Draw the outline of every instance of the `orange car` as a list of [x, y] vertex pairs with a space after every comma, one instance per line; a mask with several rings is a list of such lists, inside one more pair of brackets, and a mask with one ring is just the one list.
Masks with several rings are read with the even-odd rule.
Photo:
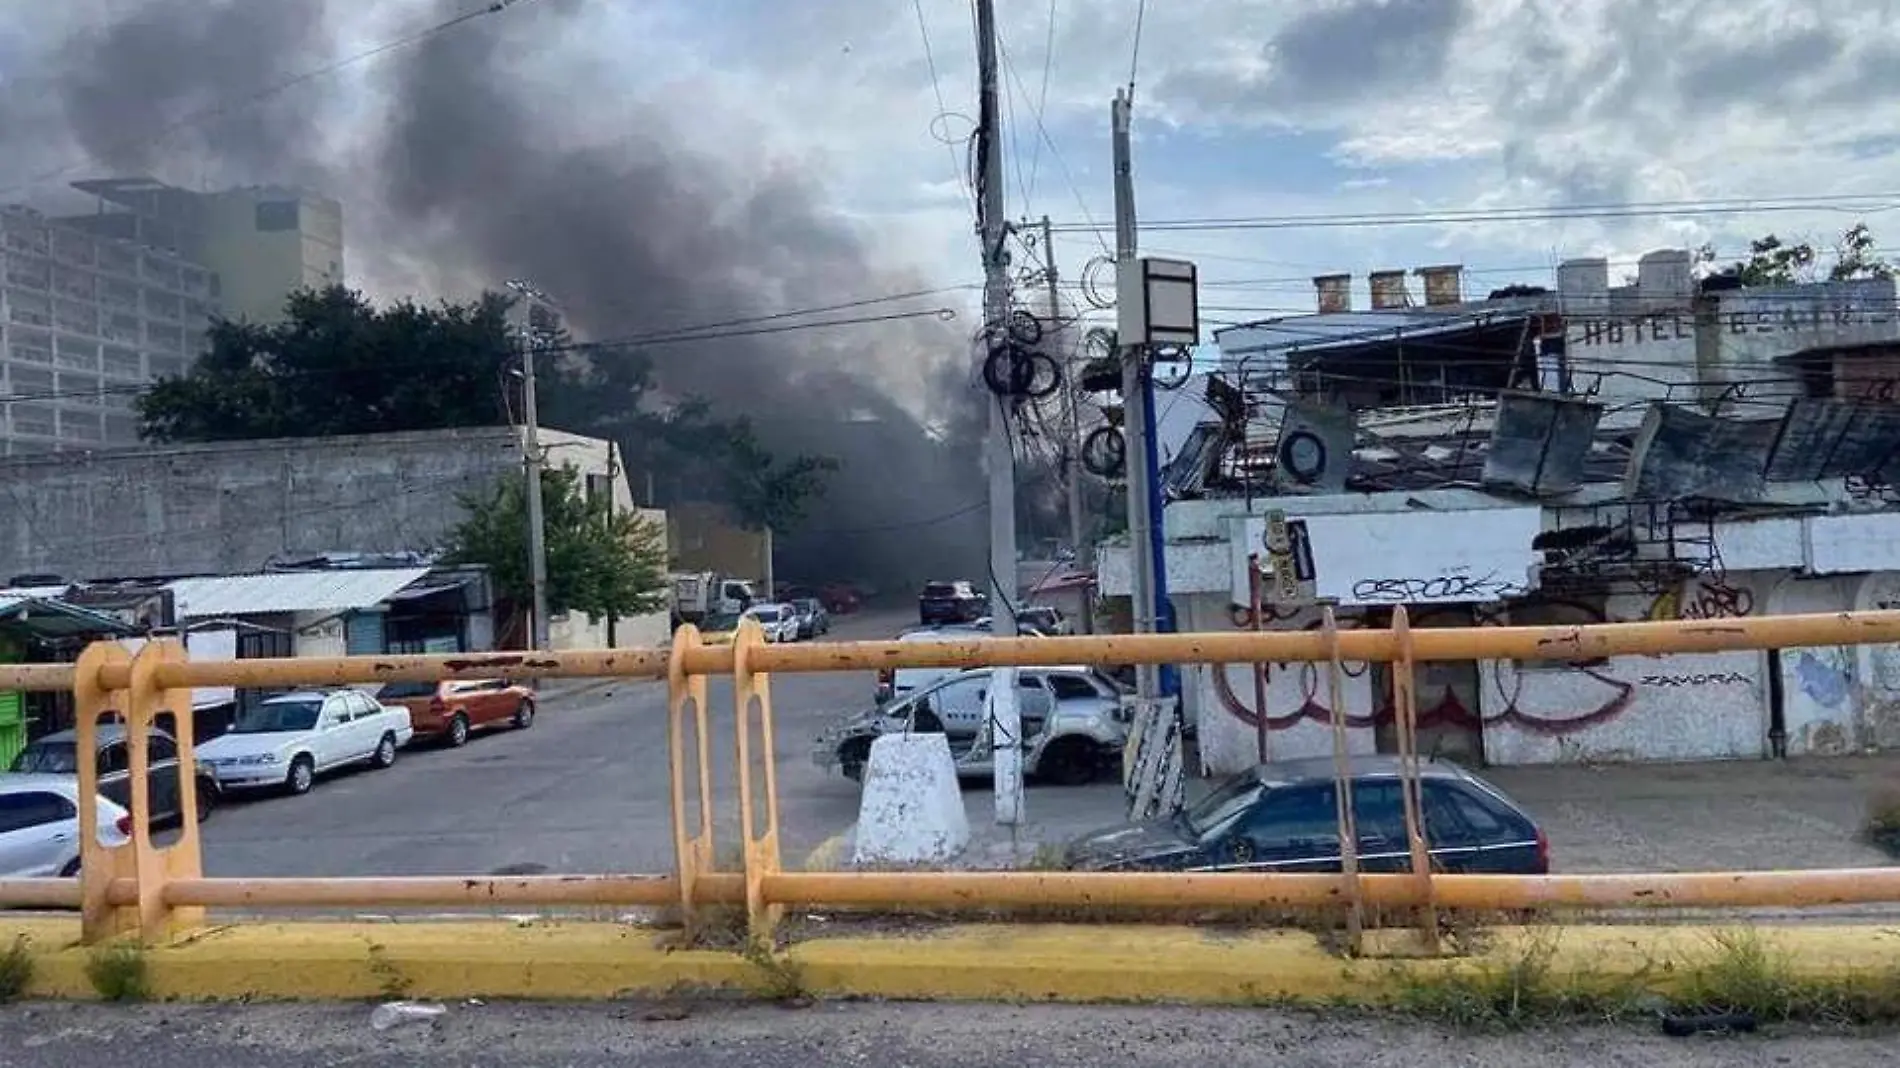
[[409, 711], [416, 738], [441, 741], [454, 748], [465, 745], [472, 730], [505, 725], [524, 730], [532, 725], [536, 710], [534, 690], [505, 680], [452, 680], [437, 682], [399, 682], [386, 685], [376, 697], [382, 704], [403, 707]]

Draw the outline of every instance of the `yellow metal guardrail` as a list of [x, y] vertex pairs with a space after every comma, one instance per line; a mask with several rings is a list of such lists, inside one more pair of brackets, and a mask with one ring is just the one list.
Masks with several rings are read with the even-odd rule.
[[[87, 942], [129, 933], [156, 942], [201, 924], [205, 908], [599, 905], [679, 906], [689, 923], [702, 905], [744, 903], [753, 937], [769, 938], [785, 905], [906, 907], [1039, 906], [1345, 908], [1353, 931], [1366, 906], [1423, 909], [1422, 930], [1435, 932], [1434, 909], [1810, 906], [1900, 901], [1900, 867], [1846, 870], [1516, 876], [1435, 874], [1430, 868], [1417, 802], [1414, 667], [1418, 661], [1505, 659], [1584, 660], [1615, 656], [1900, 642], [1900, 611], [1551, 627], [1413, 628], [1399, 608], [1389, 630], [1339, 630], [1329, 612], [1319, 631], [767, 645], [756, 623], [744, 623], [729, 644], [707, 644], [693, 627], [681, 627], [670, 650], [192, 661], [175, 639], [153, 640], [134, 656], [115, 643], [94, 644], [72, 665], [0, 665], [0, 690], [69, 690], [75, 695], [80, 753], [90, 753], [101, 717], [117, 713], [129, 728], [133, 832], [126, 846], [106, 847], [96, 838], [97, 772], [90, 760], [80, 760], [82, 866], [79, 880], [0, 879], [0, 907], [80, 907]], [[1358, 874], [1346, 798], [1341, 806], [1344, 871], [1338, 874], [1226, 874], [786, 872], [780, 862], [769, 677], [774, 673], [1042, 664], [1319, 662], [1337, 673], [1343, 660], [1391, 662], [1413, 871], [1401, 874]], [[176, 844], [160, 848], [151, 840], [147, 737], [159, 713], [174, 716], [183, 783], [195, 781], [190, 698], [193, 687], [318, 685], [498, 676], [653, 678], [667, 680], [675, 871], [666, 874], [295, 879], [203, 877], [194, 792], [185, 791], [183, 828]], [[743, 871], [714, 869], [708, 676], [733, 677]], [[1335, 724], [1335, 750], [1345, 770], [1343, 726]]]

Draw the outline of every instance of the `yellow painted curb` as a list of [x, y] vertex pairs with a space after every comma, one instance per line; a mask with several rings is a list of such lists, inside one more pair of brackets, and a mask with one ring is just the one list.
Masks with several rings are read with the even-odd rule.
[[[511, 923], [482, 920], [461, 922], [260, 924], [207, 929], [187, 939], [141, 951], [151, 997], [171, 999], [329, 999], [486, 997], [588, 999], [719, 990], [765, 995], [861, 996], [886, 998], [1082, 1002], [1137, 1001], [1213, 1004], [1293, 1003], [1378, 1005], [1391, 1002], [1413, 983], [1456, 972], [1498, 976], [1533, 960], [1546, 978], [1668, 993], [1724, 957], [1720, 940], [1736, 938], [1735, 928], [1614, 926], [1505, 929], [1489, 933], [1483, 953], [1461, 958], [1372, 957], [1344, 960], [1307, 932], [1135, 926], [1000, 925], [949, 927], [916, 934], [820, 938], [800, 943], [769, 959], [728, 951], [673, 949], [669, 933], [607, 923]], [[1790, 978], [1900, 981], [1900, 931], [1871, 926], [1755, 928], [1747, 934]], [[22, 937], [36, 964], [27, 994], [55, 999], [95, 997], [86, 967], [99, 950], [78, 945], [76, 921], [29, 918], [0, 921], [0, 945]]]

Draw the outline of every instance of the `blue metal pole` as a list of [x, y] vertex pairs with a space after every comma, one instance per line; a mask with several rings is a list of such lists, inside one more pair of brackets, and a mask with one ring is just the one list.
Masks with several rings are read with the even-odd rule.
[[[1175, 614], [1169, 597], [1165, 559], [1165, 534], [1163, 514], [1165, 499], [1158, 456], [1156, 407], [1152, 371], [1144, 370], [1141, 380], [1146, 472], [1149, 484], [1148, 504], [1150, 531], [1149, 551], [1153, 562], [1155, 633], [1163, 634], [1176, 632]], [[1178, 669], [1172, 664], [1159, 665], [1158, 682], [1161, 695], [1178, 697], [1180, 692]]]

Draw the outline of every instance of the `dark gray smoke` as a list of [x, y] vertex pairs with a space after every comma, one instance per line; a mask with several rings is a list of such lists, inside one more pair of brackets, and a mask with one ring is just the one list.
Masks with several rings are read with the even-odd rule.
[[[676, 149], [664, 108], [626, 96], [610, 78], [581, 64], [555, 80], [521, 78], [511, 61], [527, 43], [554, 39], [582, 5], [549, 0], [470, 22], [379, 60], [374, 70], [389, 99], [379, 125], [359, 130], [358, 167], [325, 167], [313, 148], [337, 82], [319, 79], [154, 146], [146, 135], [178, 117], [240, 98], [334, 53], [319, 0], [146, 0], [48, 50], [42, 83], [60, 103], [58, 131], [100, 169], [154, 171], [181, 183], [211, 172], [222, 181], [304, 181], [344, 200], [359, 263], [366, 243], [413, 265], [419, 283], [445, 296], [523, 276], [559, 299], [569, 325], [581, 339], [610, 339], [926, 287], [918, 277], [881, 268], [810, 176], [783, 170], [761, 177]], [[763, 439], [781, 452], [828, 452], [844, 465], [800, 534], [782, 539], [782, 572], [810, 580], [863, 578], [897, 587], [931, 574], [975, 576], [983, 551], [982, 485], [971, 444], [983, 414], [962, 365], [972, 323], [926, 320], [742, 338], [651, 349], [663, 390], [707, 397], [721, 413], [755, 415]], [[931, 397], [943, 439], [928, 433], [899, 397]], [[940, 300], [864, 308], [868, 315], [932, 305]], [[0, 111], [0, 131], [13, 141], [16, 107]], [[610, 121], [615, 136], [582, 138]], [[445, 2], [442, 18], [471, 8]]]

